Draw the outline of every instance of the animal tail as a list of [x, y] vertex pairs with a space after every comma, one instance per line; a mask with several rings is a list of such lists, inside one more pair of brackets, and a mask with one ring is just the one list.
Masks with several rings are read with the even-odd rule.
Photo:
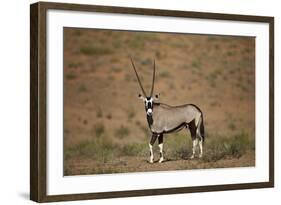
[[202, 138], [203, 144], [205, 140], [205, 131], [204, 126], [203, 113], [201, 113], [201, 120], [200, 127], [200, 131]]

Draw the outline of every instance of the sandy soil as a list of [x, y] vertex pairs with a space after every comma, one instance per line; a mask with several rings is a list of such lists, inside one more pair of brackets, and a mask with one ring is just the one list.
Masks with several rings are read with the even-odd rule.
[[141, 172], [151, 171], [155, 171], [184, 170], [197, 169], [218, 168], [241, 167], [246, 167], [255, 166], [255, 158], [253, 153], [247, 153], [240, 158], [228, 158], [224, 159], [214, 162], [205, 162], [199, 159], [190, 159], [178, 160], [166, 158], [164, 162], [160, 163], [155, 159], [153, 164], [149, 163], [147, 157], [121, 157], [112, 162], [101, 164], [103, 163], [98, 163], [94, 160], [84, 160], [74, 159], [69, 161], [69, 167], [67, 175], [76, 175], [104, 173], [104, 174], [111, 173]]

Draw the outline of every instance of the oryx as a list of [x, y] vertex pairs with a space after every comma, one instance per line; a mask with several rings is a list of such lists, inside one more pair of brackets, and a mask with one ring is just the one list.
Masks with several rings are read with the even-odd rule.
[[163, 136], [165, 133], [169, 133], [181, 130], [183, 128], [189, 128], [191, 135], [193, 144], [192, 149], [192, 154], [191, 158], [194, 158], [197, 146], [199, 145], [200, 152], [198, 157], [202, 157], [203, 153], [204, 131], [203, 113], [196, 105], [192, 104], [186, 104], [178, 106], [171, 106], [163, 103], [155, 102], [159, 99], [159, 95], [153, 95], [154, 88], [155, 74], [155, 61], [154, 59], [153, 72], [152, 83], [151, 90], [149, 95], [147, 95], [143, 87], [136, 69], [133, 61], [131, 57], [131, 62], [137, 78], [140, 87], [143, 95], [139, 94], [139, 98], [144, 102], [145, 106], [146, 116], [149, 127], [152, 133], [151, 139], [149, 143], [150, 157], [149, 163], [154, 163], [153, 146], [157, 138], [160, 151], [160, 156], [159, 163], [164, 162], [163, 147]]

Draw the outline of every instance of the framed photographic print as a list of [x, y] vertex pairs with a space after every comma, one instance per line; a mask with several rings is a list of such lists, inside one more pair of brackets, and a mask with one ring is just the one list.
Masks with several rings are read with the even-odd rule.
[[30, 32], [31, 91], [30, 186], [30, 200], [42, 202], [153, 195], [273, 187], [274, 179], [274, 18], [272, 17], [162, 10], [39, 2], [31, 5]]

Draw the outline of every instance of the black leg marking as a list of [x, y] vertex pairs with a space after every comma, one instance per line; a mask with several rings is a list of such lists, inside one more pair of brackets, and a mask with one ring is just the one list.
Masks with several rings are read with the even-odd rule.
[[195, 120], [193, 120], [188, 124], [189, 126], [190, 133], [193, 141], [194, 140], [196, 139], [196, 129]]
[[192, 156], [189, 158], [193, 159], [195, 156], [196, 148], [197, 144], [196, 133], [196, 129], [197, 129], [195, 124], [195, 120], [193, 120], [189, 123], [189, 127], [192, 139]]
[[151, 146], [152, 144], [153, 146], [157, 138], [157, 134], [153, 134], [151, 138], [150, 142]]
[[162, 144], [163, 142], [163, 134], [160, 134], [158, 138], [158, 144]]

